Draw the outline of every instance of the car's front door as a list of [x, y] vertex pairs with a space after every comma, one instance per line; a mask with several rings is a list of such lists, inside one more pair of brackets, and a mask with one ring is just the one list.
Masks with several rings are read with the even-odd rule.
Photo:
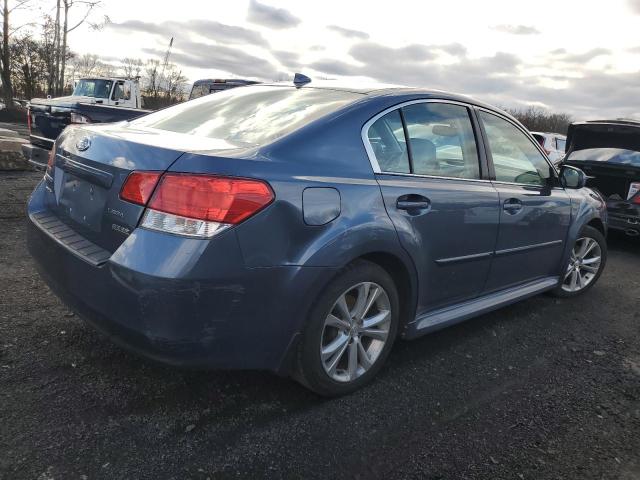
[[474, 125], [469, 107], [462, 104], [428, 101], [410, 103], [375, 117], [365, 127], [364, 140], [381, 188], [387, 211], [395, 226], [403, 246], [413, 258], [418, 271], [419, 289], [418, 314], [476, 297], [481, 293], [487, 277], [496, 240], [499, 211], [498, 194], [491, 182], [483, 178], [482, 171], [486, 170], [486, 157], [477, 148]]
[[478, 116], [482, 125], [489, 158], [489, 165], [500, 200], [500, 223], [493, 262], [485, 290], [494, 291], [539, 279], [558, 275], [571, 218], [571, 200], [560, 184], [554, 170], [529, 136], [510, 120], [484, 110], [478, 110]]

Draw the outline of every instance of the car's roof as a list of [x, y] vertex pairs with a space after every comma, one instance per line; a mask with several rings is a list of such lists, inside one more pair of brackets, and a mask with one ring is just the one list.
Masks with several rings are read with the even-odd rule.
[[[334, 90], [354, 93], [374, 97], [406, 96], [411, 95], [422, 96], [426, 98], [442, 99], [471, 104], [492, 110], [503, 112], [498, 108], [465, 95], [435, 89], [420, 87], [415, 87], [378, 83], [344, 83], [340, 81], [328, 80], [313, 80], [312, 82], [301, 85], [297, 85], [297, 88]], [[264, 86], [284, 86], [289, 87], [296, 86], [289, 82], [277, 82], [258, 84]]]

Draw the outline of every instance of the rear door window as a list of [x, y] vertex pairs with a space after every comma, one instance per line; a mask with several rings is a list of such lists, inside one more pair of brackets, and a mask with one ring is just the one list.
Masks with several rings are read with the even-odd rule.
[[469, 179], [480, 179], [479, 161], [472, 124], [466, 107], [459, 105], [443, 103], [427, 102], [407, 106], [402, 109], [408, 133], [413, 172], [417, 174]]

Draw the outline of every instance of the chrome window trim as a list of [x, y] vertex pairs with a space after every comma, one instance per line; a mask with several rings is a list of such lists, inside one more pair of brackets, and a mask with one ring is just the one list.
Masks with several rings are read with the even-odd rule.
[[[416, 177], [422, 178], [482, 182], [490, 182], [490, 180], [480, 178], [476, 179], [420, 174], [382, 171], [376, 158], [368, 137], [368, 133], [369, 129], [378, 119], [391, 112], [415, 104], [432, 103], [451, 104], [461, 106], [467, 109], [469, 116], [469, 121], [473, 124], [469, 110], [474, 108], [473, 105], [457, 101], [444, 99], [434, 99], [420, 99], [403, 102], [390, 107], [375, 115], [364, 124], [361, 130], [361, 138], [371, 165], [375, 174]], [[474, 139], [477, 149], [479, 148], [477, 136], [474, 131]]]
[[523, 183], [511, 182], [505, 181], [491, 180], [492, 183], [501, 185], [522, 186], [534, 188], [541, 190], [547, 189], [551, 188], [551, 190], [560, 190], [564, 191], [564, 187], [556, 186], [551, 187], [543, 185], [537, 184]]
[[484, 183], [492, 183], [492, 181], [487, 179], [474, 179], [455, 177], [437, 176], [433, 175], [419, 174], [406, 173], [398, 172], [388, 172], [384, 171], [378, 172], [373, 171], [376, 174], [395, 176], [411, 177], [431, 179], [435, 179], [455, 181], [479, 182]]

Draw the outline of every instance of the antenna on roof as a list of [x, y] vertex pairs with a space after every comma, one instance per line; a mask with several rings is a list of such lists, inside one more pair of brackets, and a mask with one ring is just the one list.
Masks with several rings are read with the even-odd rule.
[[293, 82], [296, 87], [299, 87], [311, 82], [311, 78], [303, 74], [299, 73], [295, 73], [294, 77]]

